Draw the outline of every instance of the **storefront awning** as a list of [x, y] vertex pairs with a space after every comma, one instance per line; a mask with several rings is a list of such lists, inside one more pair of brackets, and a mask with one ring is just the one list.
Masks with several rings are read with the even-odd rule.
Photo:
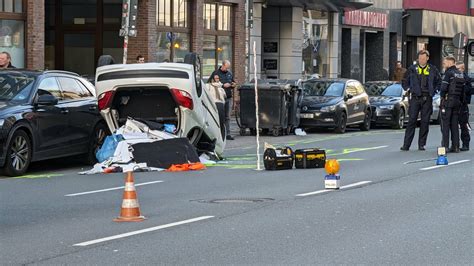
[[[304, 7], [308, 9], [318, 10], [337, 11], [343, 8], [355, 9], [359, 9], [368, 7], [374, 4], [374, 0], [267, 0], [267, 5], [272, 6], [295, 6]], [[255, 2], [260, 2], [256, 0]]]
[[407, 35], [412, 36], [427, 36], [446, 38], [452, 38], [457, 33], [462, 32], [468, 35], [469, 38], [474, 38], [474, 17], [425, 10], [409, 10], [408, 13], [409, 14], [407, 22]]

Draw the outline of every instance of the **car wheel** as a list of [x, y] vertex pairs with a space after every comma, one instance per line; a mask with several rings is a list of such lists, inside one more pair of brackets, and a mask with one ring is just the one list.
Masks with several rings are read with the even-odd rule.
[[368, 110], [365, 114], [363, 123], [360, 126], [360, 130], [363, 131], [369, 131], [370, 129], [371, 120], [370, 116], [370, 112]]
[[345, 133], [346, 129], [347, 120], [347, 116], [345, 112], [342, 112], [340, 115], [339, 119], [338, 124], [335, 129], [335, 132], [340, 134]]
[[273, 128], [272, 131], [272, 135], [275, 137], [277, 137], [281, 135], [280, 130], [279, 128]]
[[403, 129], [405, 120], [405, 113], [404, 109], [400, 109], [400, 112], [398, 116], [397, 121], [394, 125], [393, 128], [396, 129]]
[[253, 128], [250, 129], [250, 133], [252, 136], [256, 136], [257, 134], [257, 130]]
[[101, 147], [104, 142], [106, 137], [111, 134], [110, 133], [108, 127], [103, 123], [98, 123], [94, 129], [91, 141], [90, 140], [90, 145], [88, 154], [86, 158], [86, 163], [92, 165], [96, 163], [97, 163], [96, 154], [97, 152]]
[[7, 153], [6, 162], [4, 170], [6, 176], [19, 176], [25, 174], [31, 162], [32, 154], [32, 147], [30, 138], [26, 132], [22, 130], [19, 130], [14, 133], [10, 142], [7, 147]]

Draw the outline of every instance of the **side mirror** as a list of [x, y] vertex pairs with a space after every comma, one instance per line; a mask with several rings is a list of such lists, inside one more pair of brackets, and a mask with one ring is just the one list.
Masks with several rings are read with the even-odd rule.
[[58, 103], [58, 99], [52, 95], [46, 94], [39, 96], [37, 101], [36, 103], [37, 105], [48, 106], [56, 105]]
[[347, 94], [345, 98], [345, 100], [348, 100], [353, 98], [354, 96], [351, 94]]

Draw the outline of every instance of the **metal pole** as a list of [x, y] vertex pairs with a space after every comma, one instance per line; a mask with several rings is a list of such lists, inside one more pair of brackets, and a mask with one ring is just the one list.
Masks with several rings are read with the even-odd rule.
[[130, 0], [127, 0], [127, 4], [128, 10], [126, 14], [125, 27], [124, 45], [123, 60], [123, 64], [125, 64], [127, 63], [128, 51], [129, 31], [129, 27], [130, 9]]
[[[258, 87], [257, 71], [254, 71], [255, 85], [255, 97], [256, 117], [256, 131], [257, 157], [257, 170], [261, 170], [260, 146], [260, 142], [259, 140], [260, 136], [259, 129], [259, 108], [258, 95], [258, 91], [257, 87]], [[256, 43], [254, 40], [253, 45], [253, 52], [254, 56], [253, 61], [254, 67], [256, 70], [257, 65], [256, 52]]]

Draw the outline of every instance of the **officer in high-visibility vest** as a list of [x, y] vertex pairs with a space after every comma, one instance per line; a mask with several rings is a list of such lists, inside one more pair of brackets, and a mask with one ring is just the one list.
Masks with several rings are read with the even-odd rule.
[[469, 110], [468, 106], [471, 102], [471, 97], [474, 93], [474, 88], [471, 83], [471, 79], [470, 78], [465, 71], [465, 64], [459, 61], [456, 65], [457, 69], [464, 74], [464, 78], [466, 79], [465, 88], [465, 93], [464, 100], [460, 108], [459, 123], [461, 131], [461, 138], [462, 144], [461, 151], [469, 151], [470, 143], [470, 135], [469, 130], [470, 132], [469, 119]]
[[414, 138], [417, 122], [420, 112], [421, 114], [421, 122], [419, 134], [418, 147], [419, 150], [424, 151], [427, 140], [431, 115], [433, 111], [433, 96], [438, 92], [441, 85], [441, 78], [438, 69], [434, 66], [428, 63], [429, 57], [429, 51], [423, 50], [418, 53], [418, 60], [417, 64], [410, 66], [407, 71], [402, 82], [403, 89], [409, 92], [409, 121], [407, 125], [403, 146], [399, 149], [403, 151], [408, 151]]
[[[443, 67], [446, 69], [444, 78], [442, 82], [440, 94], [441, 98], [441, 107], [440, 105], [442, 122], [442, 144], [448, 151], [457, 153], [460, 152], [459, 120], [460, 109], [465, 96], [465, 85], [466, 81], [463, 73], [458, 70], [455, 65], [456, 61], [454, 57], [446, 57], [443, 62]], [[450, 132], [451, 134], [451, 139], [452, 145], [449, 149], [449, 142]]]

